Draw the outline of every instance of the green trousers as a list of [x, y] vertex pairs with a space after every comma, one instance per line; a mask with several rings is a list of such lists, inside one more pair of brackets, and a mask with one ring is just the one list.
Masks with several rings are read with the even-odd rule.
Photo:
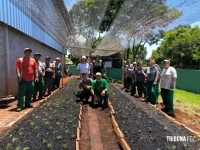
[[31, 100], [34, 90], [34, 81], [26, 81], [22, 79], [20, 83], [19, 84], [18, 94], [17, 98], [18, 96], [18, 100], [17, 107], [19, 108], [23, 108], [24, 106], [24, 95], [25, 97], [25, 105], [30, 105]]
[[173, 107], [173, 101], [174, 91], [172, 90], [165, 89], [161, 88], [161, 96], [163, 100], [163, 102], [165, 106], [166, 113], [173, 113], [174, 112]]
[[36, 96], [39, 90], [39, 99], [41, 99], [44, 94], [44, 77], [43, 76], [39, 76], [39, 82], [36, 83], [35, 81], [34, 89], [33, 98], [36, 98]]
[[158, 98], [158, 94], [157, 90], [158, 86], [157, 84], [155, 85], [153, 85], [153, 82], [155, 81], [147, 81], [147, 86], [146, 84], [147, 92], [147, 101], [148, 101], [153, 104], [157, 104], [158, 102], [157, 103]]
[[63, 77], [60, 75], [56, 75], [54, 80], [53, 83], [52, 90], [56, 90], [54, 89], [59, 88], [60, 84], [60, 79]]
[[145, 83], [144, 81], [137, 81], [137, 88], [139, 97], [142, 97], [142, 93], [144, 93], [145, 98], [147, 95]]
[[[96, 96], [98, 100], [98, 103], [101, 107], [102, 103], [103, 98], [104, 100], [103, 106], [104, 104], [104, 106], [108, 106], [108, 104], [109, 92], [106, 92], [104, 97], [99, 94], [96, 94]], [[94, 105], [94, 97], [92, 97], [92, 101], [91, 104], [93, 108]]]

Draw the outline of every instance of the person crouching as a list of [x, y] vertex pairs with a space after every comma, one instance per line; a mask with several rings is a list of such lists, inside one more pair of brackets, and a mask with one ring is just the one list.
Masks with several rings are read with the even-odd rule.
[[[109, 86], [107, 80], [103, 79], [102, 78], [102, 74], [99, 72], [97, 72], [96, 75], [96, 80], [93, 81], [92, 84], [91, 92], [93, 96], [92, 103], [93, 108], [94, 106], [94, 99], [97, 99], [98, 101], [98, 105], [102, 107], [102, 110], [108, 107], [108, 99], [109, 95], [108, 90]], [[102, 105], [102, 101], [104, 98], [104, 102]]]
[[83, 79], [79, 84], [78, 92], [75, 92], [75, 96], [81, 99], [76, 101], [78, 102], [79, 101], [83, 101], [85, 99], [84, 103], [87, 103], [89, 98], [90, 98], [91, 95], [92, 97], [91, 91], [92, 81], [93, 80], [87, 77], [87, 73], [82, 73], [82, 79]]

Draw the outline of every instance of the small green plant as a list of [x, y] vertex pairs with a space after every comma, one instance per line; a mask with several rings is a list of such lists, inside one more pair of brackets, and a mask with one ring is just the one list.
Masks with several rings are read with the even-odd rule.
[[57, 135], [56, 140], [60, 140], [64, 137], [61, 136], [58, 136]]
[[68, 149], [69, 148], [68, 144], [63, 144], [62, 147], [64, 149]]
[[9, 142], [6, 146], [6, 150], [12, 150], [13, 148], [12, 149], [12, 144], [10, 143]]
[[51, 149], [52, 147], [53, 149], [53, 144], [52, 143], [48, 143], [47, 146], [47, 148]]
[[18, 140], [18, 138], [13, 137], [12, 140], [13, 143], [16, 143]]
[[25, 147], [25, 148], [22, 149], [24, 150], [30, 150], [30, 148], [29, 147]]

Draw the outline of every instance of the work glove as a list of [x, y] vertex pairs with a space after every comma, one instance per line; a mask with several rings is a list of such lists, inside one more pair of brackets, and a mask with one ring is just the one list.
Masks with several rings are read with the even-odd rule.
[[174, 89], [175, 87], [175, 83], [171, 83], [170, 86], [171, 89]]
[[153, 85], [156, 85], [157, 83], [157, 81], [155, 81], [154, 80]]
[[35, 78], [35, 82], [38, 83], [39, 81], [39, 79], [37, 78]]

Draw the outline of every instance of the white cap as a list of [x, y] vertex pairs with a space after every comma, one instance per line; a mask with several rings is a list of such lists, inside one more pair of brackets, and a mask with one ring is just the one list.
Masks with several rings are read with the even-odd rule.
[[86, 59], [86, 56], [82, 56], [81, 59]]

